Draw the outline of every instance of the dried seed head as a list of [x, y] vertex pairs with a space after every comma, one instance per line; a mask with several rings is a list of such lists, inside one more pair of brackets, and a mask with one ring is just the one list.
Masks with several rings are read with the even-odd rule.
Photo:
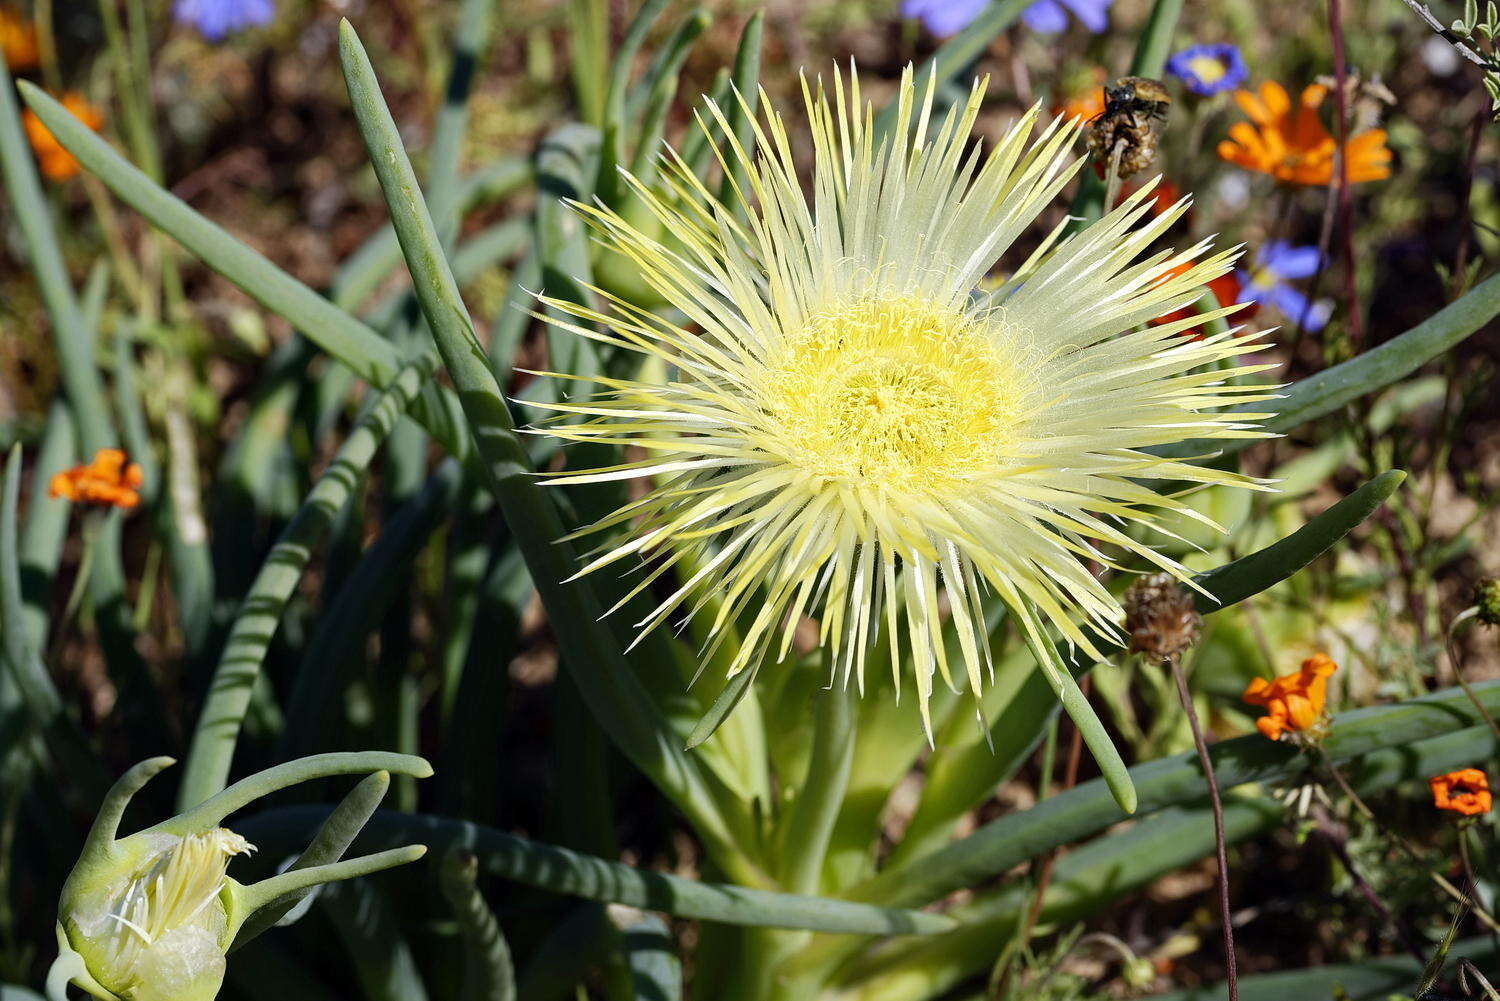
[[1139, 578], [1125, 592], [1123, 603], [1126, 615], [1126, 628], [1130, 638], [1130, 651], [1143, 653], [1154, 659], [1161, 660], [1179, 655], [1191, 647], [1198, 639], [1201, 621], [1191, 597], [1185, 593], [1172, 575], [1160, 573]]
[[1480, 621], [1492, 626], [1500, 626], [1500, 579], [1494, 578], [1481, 579], [1476, 587], [1473, 602]]

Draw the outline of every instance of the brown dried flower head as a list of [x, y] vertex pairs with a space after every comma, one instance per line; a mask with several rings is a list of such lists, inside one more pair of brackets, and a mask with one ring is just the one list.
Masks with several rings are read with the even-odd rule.
[[1123, 604], [1126, 615], [1126, 629], [1130, 638], [1130, 651], [1143, 653], [1156, 660], [1164, 660], [1179, 655], [1191, 647], [1198, 639], [1201, 623], [1192, 598], [1182, 590], [1177, 580], [1169, 574], [1160, 573], [1138, 578], [1125, 592]]

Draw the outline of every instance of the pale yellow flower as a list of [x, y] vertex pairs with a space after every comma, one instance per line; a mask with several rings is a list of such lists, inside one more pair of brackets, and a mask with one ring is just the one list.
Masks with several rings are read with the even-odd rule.
[[991, 292], [980, 284], [1077, 171], [1076, 123], [1039, 124], [1035, 108], [987, 152], [970, 139], [985, 85], [940, 119], [931, 113], [933, 87], [917, 86], [907, 71], [893, 129], [879, 136], [855, 77], [834, 76], [834, 93], [803, 83], [815, 157], [809, 195], [800, 187], [792, 137], [774, 110], [756, 125], [756, 148], [722, 151], [748, 175], [743, 224], [679, 161], [670, 159], [663, 192], [631, 182], [666, 236], [651, 236], [606, 207], [584, 207], [602, 236], [684, 320], [675, 323], [600, 291], [606, 310], [547, 300], [578, 334], [638, 352], [646, 359], [637, 378], [596, 378], [593, 398], [551, 405], [558, 414], [588, 419], [548, 429], [564, 439], [642, 448], [649, 456], [606, 469], [566, 471], [553, 482], [644, 479], [650, 492], [593, 527], [623, 529], [582, 572], [640, 556], [655, 563], [643, 587], [675, 567], [679, 576], [641, 630], [715, 599], [711, 630], [721, 640], [732, 622], [742, 626], [732, 671], [787, 652], [800, 615], [816, 615], [842, 681], [862, 684], [867, 653], [883, 629], [899, 691], [903, 665], [913, 674], [925, 718], [935, 676], [956, 685], [944, 630], [956, 632], [959, 665], [975, 693], [991, 671], [981, 601], [994, 594], [1035, 639], [1047, 624], [1091, 654], [1088, 625], [1117, 634], [1121, 608], [1088, 563], [1110, 564], [1107, 546], [1184, 579], [1185, 569], [1124, 531], [1167, 510], [1197, 517], [1180, 499], [1151, 490], [1150, 480], [1259, 485], [1241, 475], [1158, 458], [1149, 449], [1190, 439], [1254, 436], [1253, 414], [1220, 412], [1225, 405], [1268, 398], [1265, 387], [1236, 384], [1265, 366], [1231, 363], [1258, 346], [1237, 332], [1185, 339], [1203, 317], [1148, 323], [1197, 299], [1198, 288], [1230, 270], [1234, 254], [1198, 246], [1142, 256], [1187, 208], [1186, 200], [1153, 219], [1149, 184], [1081, 233], [1061, 240], [1061, 228]]

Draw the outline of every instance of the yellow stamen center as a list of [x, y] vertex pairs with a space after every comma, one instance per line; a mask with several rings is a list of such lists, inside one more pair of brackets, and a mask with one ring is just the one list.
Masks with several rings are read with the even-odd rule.
[[1219, 59], [1212, 56], [1197, 56], [1188, 60], [1188, 66], [1203, 83], [1210, 84], [1215, 83], [1224, 77], [1227, 71], [1223, 62]]
[[1023, 419], [1030, 385], [1028, 358], [1015, 331], [995, 315], [976, 315], [912, 296], [880, 295], [829, 307], [812, 315], [770, 360], [761, 392], [773, 441], [767, 446], [817, 479], [848, 486], [900, 489], [941, 489], [994, 464]]
[[1249, 287], [1261, 289], [1269, 289], [1277, 285], [1281, 279], [1274, 271], [1267, 267], [1262, 267], [1253, 272], [1250, 277]]

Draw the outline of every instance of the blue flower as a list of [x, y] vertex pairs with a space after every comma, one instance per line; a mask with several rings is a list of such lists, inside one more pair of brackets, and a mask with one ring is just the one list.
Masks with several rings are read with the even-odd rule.
[[1311, 331], [1318, 331], [1326, 324], [1330, 311], [1326, 305], [1314, 303], [1301, 292], [1285, 283], [1311, 277], [1318, 271], [1320, 264], [1319, 253], [1315, 247], [1295, 247], [1284, 241], [1274, 241], [1257, 251], [1255, 270], [1236, 272], [1242, 288], [1238, 299], [1240, 303], [1255, 302], [1272, 305], [1289, 320]]
[[953, 36], [970, 24], [987, 5], [990, 0], [902, 0], [901, 11], [903, 17], [919, 19], [932, 34], [941, 37]]
[[1248, 80], [1248, 69], [1238, 48], [1232, 44], [1222, 43], [1193, 46], [1171, 55], [1166, 64], [1167, 72], [1183, 81], [1188, 90], [1199, 95], [1211, 95], [1235, 88]]
[[1067, 12], [1071, 12], [1088, 31], [1095, 34], [1103, 32], [1108, 27], [1108, 12], [1113, 0], [1036, 0], [1022, 13], [1022, 19], [1031, 30], [1041, 33], [1059, 33], [1067, 28]]
[[[1037, 0], [1022, 13], [1023, 20], [1034, 32], [1051, 33], [1063, 31], [1067, 26], [1067, 12], [1071, 12], [1090, 32], [1099, 33], [1107, 28], [1107, 13], [1113, 0]], [[971, 23], [991, 0], [902, 0], [901, 9], [903, 17], [920, 19], [935, 36], [944, 37], [956, 34]]]
[[195, 26], [204, 37], [211, 41], [219, 41], [231, 33], [245, 28], [261, 26], [270, 23], [275, 13], [272, 0], [175, 0], [173, 11], [175, 19]]

